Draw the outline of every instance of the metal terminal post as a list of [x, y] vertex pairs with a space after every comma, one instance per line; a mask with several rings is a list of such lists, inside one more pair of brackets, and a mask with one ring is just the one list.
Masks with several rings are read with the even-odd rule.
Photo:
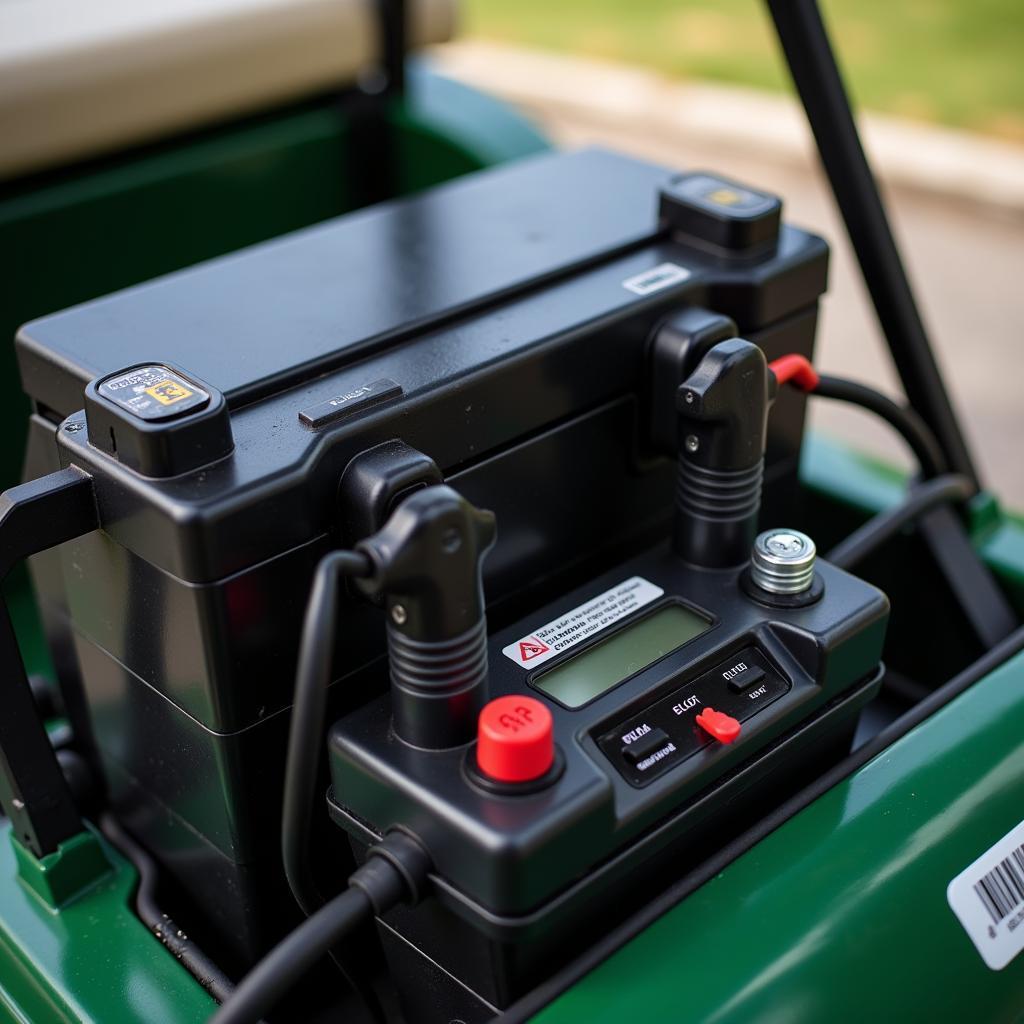
[[760, 588], [774, 594], [798, 594], [807, 591], [812, 586], [816, 556], [816, 547], [812, 539], [800, 531], [788, 529], [775, 529], [759, 533], [754, 543], [751, 555], [751, 581]]

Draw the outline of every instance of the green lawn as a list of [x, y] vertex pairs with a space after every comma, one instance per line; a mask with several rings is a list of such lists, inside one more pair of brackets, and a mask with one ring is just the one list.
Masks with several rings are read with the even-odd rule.
[[[825, 0], [824, 9], [850, 85], [859, 103], [868, 108], [938, 122], [1024, 141], [1024, 0]], [[763, 4], [753, 0], [464, 0], [464, 35], [644, 65], [681, 77], [710, 79], [769, 89], [789, 88]]]

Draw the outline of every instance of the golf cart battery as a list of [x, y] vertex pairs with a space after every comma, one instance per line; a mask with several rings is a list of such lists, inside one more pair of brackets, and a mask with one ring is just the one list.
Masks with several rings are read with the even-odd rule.
[[447, 750], [422, 750], [395, 740], [386, 696], [338, 720], [331, 731], [332, 812], [361, 852], [397, 824], [413, 831], [431, 852], [436, 871], [432, 900], [387, 914], [379, 925], [412, 1021], [423, 1020], [415, 992], [429, 985], [452, 1018], [482, 1021], [539, 983], [615, 925], [822, 771], [838, 751], [848, 750], [860, 708], [878, 692], [888, 601], [877, 589], [819, 560], [811, 588], [799, 599], [755, 595], [745, 568], [697, 571], [661, 546], [536, 609], [490, 638], [488, 693], [476, 743]]
[[[87, 723], [115, 805], [172, 879], [202, 907], [218, 942], [247, 963], [284, 931], [295, 914], [276, 848], [285, 742], [302, 616], [315, 565], [324, 553], [373, 532], [394, 495], [355, 486], [366, 506], [344, 500], [357, 456], [370, 451], [393, 461], [402, 488], [443, 480], [498, 518], [498, 541], [485, 566], [488, 613], [493, 627], [530, 615], [524, 633], [535, 628], [538, 602], [554, 600], [667, 535], [676, 480], [674, 415], [665, 398], [711, 343], [740, 334], [772, 356], [812, 352], [818, 300], [826, 285], [826, 243], [784, 222], [777, 198], [706, 172], [683, 174], [598, 150], [532, 158], [347, 216], [27, 324], [16, 339], [24, 386], [34, 403], [27, 462], [30, 477], [74, 464], [93, 476], [103, 529], [32, 560], [34, 578], [63, 688]], [[664, 811], [663, 791], [693, 760], [638, 789], [620, 764], [611, 778], [594, 774], [602, 736], [616, 728], [601, 697], [579, 711], [555, 707], [560, 750], [585, 719], [589, 762], [566, 760], [565, 773], [582, 838], [614, 824], [612, 792], [635, 793], [636, 806], [621, 809], [634, 830]], [[385, 628], [381, 609], [352, 598], [342, 612], [346, 642], [335, 657], [332, 713], [342, 715], [385, 691]], [[768, 525], [792, 519], [805, 400], [790, 390], [777, 399], [768, 437], [762, 520]], [[549, 898], [565, 880], [540, 864], [473, 897], [511, 914]], [[788, 727], [809, 683], [773, 641], [762, 652], [791, 689], [775, 698], [771, 729]], [[522, 669], [498, 653], [509, 693], [526, 678]], [[709, 595], [698, 593], [699, 614], [724, 615]], [[684, 593], [674, 579], [649, 577], [667, 595]], [[693, 642], [700, 648], [723, 634], [718, 626]]]

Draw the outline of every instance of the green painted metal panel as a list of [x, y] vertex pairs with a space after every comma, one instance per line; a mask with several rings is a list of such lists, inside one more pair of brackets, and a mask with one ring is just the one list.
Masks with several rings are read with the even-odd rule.
[[[491, 97], [433, 73], [428, 61], [411, 61], [409, 69], [409, 93], [406, 103], [395, 112], [404, 146], [398, 162], [405, 176], [401, 183], [403, 191], [410, 192], [467, 171], [500, 164], [546, 150], [551, 146], [540, 130], [516, 111]], [[430, 137], [443, 140], [444, 146], [426, 144]], [[443, 162], [429, 163], [443, 156]]]
[[1019, 655], [974, 686], [787, 823], [663, 917], [537, 1016], [543, 1024], [608, 1021], [795, 1022], [894, 1020], [1012, 1021], [1024, 1015], [1024, 954], [997, 973], [988, 969], [946, 903], [947, 883], [1024, 818], [1024, 655]]
[[55, 911], [18, 873], [18, 861], [7, 823], [0, 824], [0, 1023], [55, 1024], [196, 1024], [209, 1018], [217, 1006], [179, 962], [156, 939], [134, 913], [130, 903], [137, 877], [133, 868], [106, 844], [99, 840], [112, 869]]

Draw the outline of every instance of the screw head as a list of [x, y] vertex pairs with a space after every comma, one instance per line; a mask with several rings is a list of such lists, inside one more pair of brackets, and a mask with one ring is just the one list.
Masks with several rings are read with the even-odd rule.
[[685, 447], [687, 451], [692, 453], [698, 451], [699, 447], [699, 439], [694, 435], [688, 435], [685, 439]]
[[74, 433], [80, 432], [83, 428], [83, 424], [79, 421], [75, 421], [65, 424], [65, 432]]
[[688, 391], [684, 393], [684, 401], [688, 404], [693, 404], [695, 397], [693, 391]]
[[408, 618], [408, 613], [404, 606], [400, 604], [395, 604], [391, 610], [391, 616], [393, 621], [399, 626], [404, 625]]

